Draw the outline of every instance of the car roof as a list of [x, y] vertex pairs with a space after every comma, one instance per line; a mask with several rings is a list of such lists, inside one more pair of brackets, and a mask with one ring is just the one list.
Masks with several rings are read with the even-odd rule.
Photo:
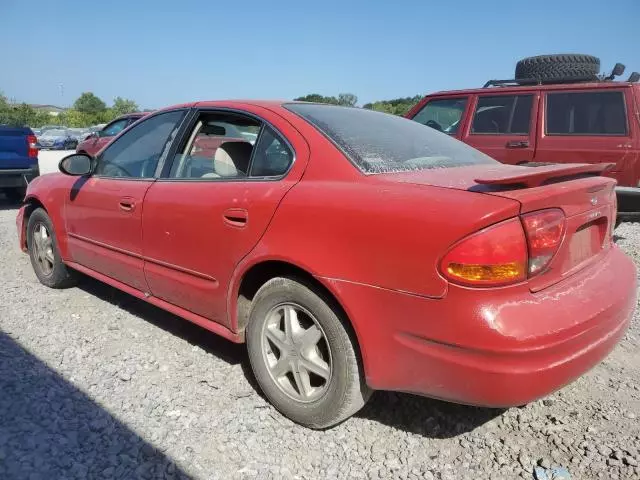
[[640, 84], [627, 82], [588, 82], [586, 83], [575, 83], [553, 84], [515, 86], [499, 86], [483, 88], [466, 89], [456, 90], [440, 91], [429, 94], [427, 96], [461, 95], [466, 94], [485, 94], [494, 92], [499, 93], [524, 93], [532, 91], [566, 90], [589, 89], [616, 89], [631, 87], [640, 87]]
[[229, 104], [246, 105], [259, 106], [268, 108], [279, 107], [286, 103], [292, 103], [292, 101], [286, 100], [271, 100], [241, 99], [236, 99], [232, 100], [221, 100], [203, 101], [197, 102], [192, 106], [203, 107], [210, 107], [219, 106], [222, 104]]
[[118, 117], [117, 118], [119, 119], [124, 118], [135, 117], [139, 117], [144, 116], [153, 112], [131, 112], [133, 113], [129, 113], [121, 115]]

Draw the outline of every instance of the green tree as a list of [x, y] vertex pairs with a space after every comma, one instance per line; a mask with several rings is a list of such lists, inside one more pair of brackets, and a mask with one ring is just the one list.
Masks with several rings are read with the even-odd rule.
[[420, 94], [413, 97], [405, 97], [389, 100], [377, 101], [363, 105], [363, 108], [399, 115], [404, 115], [417, 103], [423, 98]]
[[324, 103], [338, 105], [338, 98], [331, 96], [324, 96], [316, 93], [312, 93], [301, 97], [294, 98], [294, 101], [301, 101], [317, 103]]
[[13, 118], [11, 124], [18, 126], [31, 126], [34, 122], [37, 117], [37, 112], [30, 106], [25, 103], [21, 104], [13, 108]]
[[105, 102], [91, 92], [84, 92], [74, 103], [74, 109], [84, 113], [91, 114], [95, 115], [105, 111], [107, 108]]
[[137, 112], [139, 108], [135, 101], [127, 99], [122, 98], [118, 96], [114, 99], [112, 108], [111, 109], [116, 117], [117, 116], [129, 113]]
[[338, 96], [338, 105], [353, 107], [356, 105], [358, 98], [356, 95], [349, 93], [340, 93]]

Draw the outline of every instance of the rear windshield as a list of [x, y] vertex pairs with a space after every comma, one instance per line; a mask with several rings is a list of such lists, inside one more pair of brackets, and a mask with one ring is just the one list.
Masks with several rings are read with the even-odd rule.
[[316, 127], [338, 146], [360, 170], [367, 174], [397, 172], [438, 168], [447, 168], [478, 164], [492, 164], [497, 162], [484, 154], [447, 135], [419, 123], [397, 116], [365, 109], [316, 104], [292, 103], [284, 106], [299, 115]]

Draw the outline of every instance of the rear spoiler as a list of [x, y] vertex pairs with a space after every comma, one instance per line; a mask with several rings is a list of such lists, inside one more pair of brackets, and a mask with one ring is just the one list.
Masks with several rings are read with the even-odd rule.
[[476, 183], [484, 185], [512, 185], [516, 184], [523, 185], [527, 187], [535, 187], [540, 186], [555, 178], [581, 175], [585, 174], [600, 175], [606, 171], [614, 167], [615, 163], [598, 163], [596, 164], [557, 164], [534, 167], [520, 166], [511, 166], [511, 168], [503, 168], [492, 170], [481, 177], [475, 179]]

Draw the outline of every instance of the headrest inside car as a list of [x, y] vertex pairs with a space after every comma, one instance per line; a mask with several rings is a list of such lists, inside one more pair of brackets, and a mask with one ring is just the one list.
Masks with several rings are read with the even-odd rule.
[[226, 135], [226, 129], [223, 127], [218, 125], [212, 124], [206, 124], [201, 128], [200, 133], [207, 135], [211, 135], [224, 136]]

